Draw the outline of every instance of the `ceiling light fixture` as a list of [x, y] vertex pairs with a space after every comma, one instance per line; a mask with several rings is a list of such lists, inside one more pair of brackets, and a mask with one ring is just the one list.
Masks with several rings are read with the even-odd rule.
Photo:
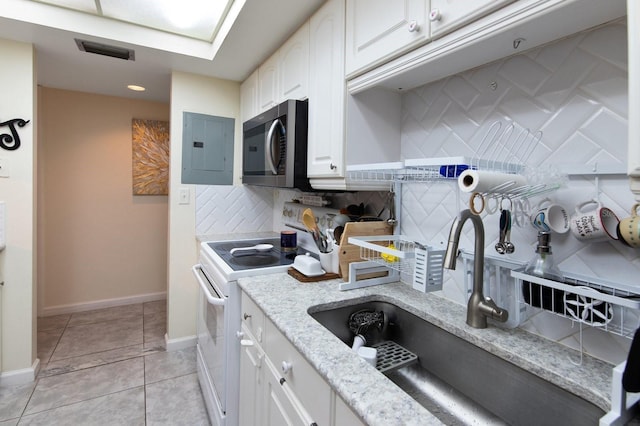
[[180, 1], [170, 0], [166, 0], [161, 3], [160, 10], [162, 10], [166, 18], [174, 25], [179, 28], [185, 29], [194, 27], [204, 19], [213, 19], [214, 23], [220, 17], [210, 13], [212, 8], [219, 9], [215, 6], [215, 2], [212, 3], [210, 0], [184, 0]]
[[136, 91], [141, 92], [146, 90], [145, 87], [144, 87], [137, 85], [128, 85], [127, 88], [133, 91]]

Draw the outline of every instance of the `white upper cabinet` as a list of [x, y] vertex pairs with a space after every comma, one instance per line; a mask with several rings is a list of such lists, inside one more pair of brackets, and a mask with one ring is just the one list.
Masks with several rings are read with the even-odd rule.
[[255, 116], [259, 113], [258, 90], [258, 70], [255, 70], [241, 85], [240, 89], [241, 103], [241, 117], [243, 122]]
[[346, 0], [346, 72], [347, 76], [372, 67], [428, 41], [430, 37], [430, 33], [428, 16], [429, 12], [429, 0], [411, 0], [391, 2], [387, 0]]
[[344, 19], [345, 15], [344, 0], [329, 0], [310, 18], [310, 53], [308, 151], [307, 171], [309, 177], [344, 177], [345, 168], [344, 159], [345, 147], [344, 143], [345, 97], [346, 90], [344, 76]]
[[431, 35], [433, 39], [460, 27], [514, 1], [515, 0], [431, 0], [431, 10], [429, 14], [429, 18], [431, 22]]
[[258, 74], [258, 97], [260, 113], [278, 104], [279, 97], [278, 78], [278, 55], [273, 55], [259, 67]]
[[248, 78], [241, 84], [241, 105], [243, 122], [286, 100], [291, 99], [303, 100], [308, 98], [309, 82], [309, 23], [305, 22], [297, 31]]
[[291, 99], [302, 100], [308, 98], [309, 82], [309, 25], [308, 21], [278, 50], [279, 60], [278, 68], [279, 82], [279, 95], [280, 101]]

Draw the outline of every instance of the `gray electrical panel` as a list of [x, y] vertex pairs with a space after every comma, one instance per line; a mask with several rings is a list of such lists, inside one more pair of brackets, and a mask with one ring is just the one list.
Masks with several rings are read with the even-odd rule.
[[233, 181], [234, 127], [235, 121], [233, 118], [220, 117], [188, 112], [183, 112], [183, 121], [182, 172], [181, 183], [186, 184], [232, 185]]

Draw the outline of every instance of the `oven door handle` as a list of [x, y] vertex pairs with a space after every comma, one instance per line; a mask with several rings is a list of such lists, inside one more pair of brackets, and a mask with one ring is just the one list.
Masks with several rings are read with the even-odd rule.
[[209, 304], [213, 305], [224, 306], [226, 302], [224, 298], [217, 298], [212, 296], [209, 287], [209, 283], [205, 283], [200, 274], [202, 269], [201, 264], [197, 264], [192, 266], [192, 271], [198, 282]]

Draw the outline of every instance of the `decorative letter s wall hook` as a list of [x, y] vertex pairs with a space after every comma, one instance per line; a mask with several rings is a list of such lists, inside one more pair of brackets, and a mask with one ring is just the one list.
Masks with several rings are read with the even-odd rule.
[[17, 150], [20, 146], [20, 139], [19, 135], [15, 126], [24, 127], [31, 120], [25, 120], [17, 118], [2, 122], [0, 122], [0, 127], [9, 126], [11, 134], [3, 133], [5, 134], [0, 134], [0, 147], [6, 150]]

